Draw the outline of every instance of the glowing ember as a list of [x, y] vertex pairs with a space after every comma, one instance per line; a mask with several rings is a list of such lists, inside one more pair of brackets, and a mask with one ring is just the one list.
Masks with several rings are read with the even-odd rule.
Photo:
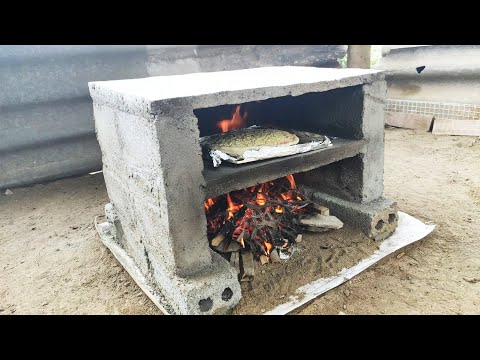
[[257, 195], [256, 203], [261, 206], [265, 205], [266, 203], [266, 199], [264, 195], [260, 192], [258, 192]]
[[221, 120], [217, 122], [217, 126], [221, 131], [222, 133], [231, 130], [236, 130], [245, 127], [246, 123], [246, 119], [248, 115], [249, 114], [245, 111], [242, 117], [241, 112], [241, 106], [237, 105], [232, 115], [231, 119], [229, 119]]
[[288, 250], [295, 242], [296, 236], [302, 232], [299, 221], [302, 214], [309, 214], [308, 206], [309, 202], [302, 200], [301, 193], [297, 188], [293, 176], [290, 175], [284, 178], [257, 185], [214, 198], [207, 199], [204, 205], [207, 216], [207, 234], [210, 240], [220, 234], [225, 237], [227, 244], [232, 241], [236, 242], [245, 250], [251, 250], [257, 259], [264, 254], [269, 257], [274, 248]]

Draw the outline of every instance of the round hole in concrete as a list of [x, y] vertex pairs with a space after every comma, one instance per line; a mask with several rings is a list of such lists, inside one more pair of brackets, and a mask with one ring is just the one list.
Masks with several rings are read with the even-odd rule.
[[206, 312], [210, 310], [213, 306], [213, 301], [210, 297], [206, 299], [201, 299], [198, 304], [201, 312]]
[[396, 215], [394, 214], [389, 214], [388, 222], [391, 223], [393, 223], [395, 221], [396, 217]]
[[221, 297], [223, 301], [227, 301], [231, 299], [233, 295], [233, 291], [228, 287], [226, 288], [225, 288], [221, 295]]
[[376, 223], [375, 228], [376, 230], [380, 230], [382, 229], [384, 225], [384, 221], [383, 220], [379, 220], [377, 224]]

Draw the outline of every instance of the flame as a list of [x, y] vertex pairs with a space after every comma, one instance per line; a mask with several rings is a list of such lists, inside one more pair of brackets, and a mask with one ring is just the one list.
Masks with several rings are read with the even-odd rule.
[[275, 212], [280, 214], [283, 213], [283, 210], [281, 206], [279, 205], [277, 205], [275, 209]]
[[206, 212], [208, 212], [210, 208], [214, 205], [216, 198], [214, 197], [212, 198], [210, 198], [205, 201], [204, 206]]
[[292, 189], [296, 189], [296, 185], [293, 175], [290, 175], [286, 176], [286, 177], [290, 183], [290, 188]]
[[266, 254], [269, 255], [271, 251], [271, 250], [273, 247], [273, 245], [268, 242], [264, 242], [264, 243], [266, 250]]
[[246, 123], [246, 119], [249, 113], [245, 112], [242, 117], [240, 110], [241, 106], [237, 105], [234, 111], [233, 111], [231, 119], [227, 119], [221, 120], [217, 122], [217, 126], [221, 131], [222, 133], [231, 130], [236, 130], [245, 127]]
[[230, 193], [227, 194], [228, 209], [227, 207], [228, 215], [227, 220], [232, 219], [234, 215], [234, 213], [238, 211], [242, 206], [243, 208], [243, 204], [238, 205], [234, 204], [231, 198]]

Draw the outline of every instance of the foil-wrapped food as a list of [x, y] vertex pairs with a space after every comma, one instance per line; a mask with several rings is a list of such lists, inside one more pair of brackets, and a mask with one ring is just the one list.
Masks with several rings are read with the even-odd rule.
[[255, 126], [226, 132], [202, 138], [200, 140], [202, 147], [206, 148], [208, 155], [212, 160], [214, 167], [218, 167], [222, 161], [226, 161], [236, 164], [240, 164], [277, 157], [281, 157], [314, 150], [331, 145], [330, 141], [326, 136], [309, 132], [289, 131], [277, 129], [261, 128]]
[[248, 128], [244, 128], [238, 130], [217, 134], [205, 141], [205, 145], [214, 150], [218, 150], [230, 155], [241, 156], [248, 150], [259, 150], [266, 147], [288, 146], [297, 144], [300, 140], [296, 135], [286, 131], [274, 129]]

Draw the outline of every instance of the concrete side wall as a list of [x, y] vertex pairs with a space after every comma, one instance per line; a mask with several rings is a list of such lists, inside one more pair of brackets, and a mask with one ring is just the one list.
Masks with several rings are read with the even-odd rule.
[[303, 174], [298, 175], [299, 180], [313, 189], [349, 201], [359, 203], [367, 203], [377, 199], [383, 195], [384, 187], [384, 111], [386, 87], [386, 81], [377, 81], [371, 84], [344, 89], [340, 92], [336, 91], [338, 96], [331, 98], [328, 105], [323, 108], [331, 113], [327, 116], [320, 116], [330, 121], [330, 125], [326, 127], [332, 135], [350, 138], [366, 140], [365, 147], [360, 155], [330, 164]]
[[240, 300], [241, 292], [235, 271], [228, 262], [210, 250], [206, 234], [206, 220], [203, 207], [204, 194], [203, 165], [200, 150], [198, 124], [192, 108], [178, 110], [176, 118], [161, 117], [144, 111], [144, 117], [121, 110], [128, 108], [121, 101], [116, 108], [94, 102], [94, 112], [97, 136], [102, 150], [103, 172], [110, 202], [105, 208], [109, 231], [115, 241], [130, 257], [151, 286], [161, 292], [175, 313], [184, 314], [215, 313], [226, 311]]
[[277, 65], [305, 65], [323, 67], [339, 67], [336, 59], [345, 56], [346, 47], [341, 45], [249, 46], [173, 46], [169, 45], [129, 46], [0, 46], [0, 151], [0, 189], [56, 179], [101, 169], [101, 153], [95, 136], [91, 100], [88, 94], [88, 81], [111, 80], [207, 71], [230, 70], [253, 67]]
[[[480, 46], [466, 45], [442, 45], [406, 47], [387, 46], [382, 49], [382, 56], [375, 68], [389, 71], [386, 77], [388, 85], [387, 98], [391, 99], [451, 103], [480, 104]], [[425, 70], [418, 74], [415, 68], [425, 66]]]

